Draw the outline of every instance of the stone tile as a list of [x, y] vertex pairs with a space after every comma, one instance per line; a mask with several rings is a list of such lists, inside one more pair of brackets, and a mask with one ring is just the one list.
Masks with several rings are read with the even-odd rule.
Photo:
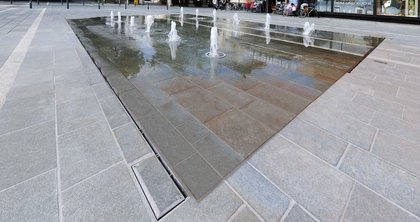
[[52, 169], [56, 167], [56, 160], [55, 125], [54, 121], [49, 121], [49, 122], [38, 124], [28, 128], [10, 133], [0, 136], [0, 166], [0, 190], [5, 189], [15, 184]]
[[186, 121], [182, 124], [176, 127], [179, 131], [190, 143], [194, 143], [198, 140], [204, 137], [209, 134], [210, 134], [210, 131], [199, 121], [193, 118], [190, 118], [190, 119]]
[[300, 119], [296, 118], [285, 127], [280, 133], [285, 137], [329, 163], [334, 166], [336, 166], [340, 158], [344, 152], [348, 144], [347, 142], [340, 138], [331, 134], [326, 131]]
[[256, 79], [247, 78], [243, 78], [237, 79], [239, 78], [232, 78], [234, 79], [229, 79], [225, 80], [225, 82], [235, 87], [245, 91], [249, 89], [258, 84], [258, 81], [254, 80]]
[[178, 93], [186, 90], [192, 87], [194, 87], [194, 84], [184, 79], [178, 77], [174, 77], [176, 78], [173, 78], [165, 80], [158, 82], [157, 86], [169, 95], [177, 94]]
[[298, 117], [311, 123], [321, 128], [326, 130], [330, 133], [346, 140], [358, 146], [367, 150], [369, 149], [377, 129], [360, 121], [332, 110], [329, 107], [320, 105], [316, 102], [315, 102], [298, 116]]
[[287, 222], [314, 222], [317, 221], [313, 218], [300, 207], [299, 205], [295, 204], [290, 211], [284, 221]]
[[221, 83], [216, 86], [209, 89], [210, 90], [219, 98], [224, 100], [234, 106], [234, 107], [239, 108], [255, 100], [255, 97], [252, 96], [237, 88], [231, 86], [227, 84]]
[[53, 81], [48, 81], [39, 83], [35, 84], [25, 85], [16, 86], [12, 87], [7, 95], [6, 100], [21, 99], [22, 99], [39, 95], [46, 94], [53, 95], [54, 93], [54, 86]]
[[236, 168], [244, 158], [241, 157], [238, 153], [225, 143], [219, 138], [213, 134], [209, 134], [209, 135], [198, 141], [194, 146], [205, 160], [219, 173], [219, 175], [225, 176], [229, 174], [232, 170]]
[[149, 102], [155, 106], [161, 106], [171, 101], [171, 100], [168, 94], [167, 94], [159, 88], [152, 85], [152, 83], [145, 81], [135, 81], [131, 79], [130, 80], [141, 93], [146, 97]]
[[85, 74], [89, 80], [89, 83], [92, 85], [100, 83], [106, 83], [104, 78], [100, 72], [98, 71], [96, 67], [93, 68], [95, 69], [90, 70], [85, 72]]
[[419, 221], [418, 219], [404, 211], [362, 186], [357, 184], [350, 199], [350, 201], [343, 219], [343, 221], [348, 222], [355, 221], [397, 221]]
[[126, 79], [123, 75], [119, 74], [115, 74], [106, 77], [110, 85], [113, 89], [117, 95], [119, 95], [124, 92], [127, 91], [135, 89], [135, 87], [131, 84], [129, 80]]
[[121, 160], [122, 158], [115, 141], [109, 129], [108, 125], [104, 122], [97, 122], [88, 126], [71, 132], [58, 137], [58, 141], [59, 157], [61, 173], [61, 182], [63, 190], [82, 180], [87, 178], [104, 169]]
[[239, 211], [230, 221], [231, 222], [257, 222], [262, 221], [247, 207], [242, 207]]
[[33, 178], [4, 191], [0, 192], [0, 221], [58, 221], [57, 185], [56, 182], [56, 170], [52, 170]]
[[194, 117], [192, 117], [192, 115], [187, 112], [182, 106], [175, 102], [175, 101], [172, 100], [158, 107], [158, 109], [174, 126], [178, 126]]
[[87, 82], [86, 82], [82, 80], [78, 80], [78, 81], [67, 82], [60, 83], [55, 85], [56, 92], [56, 96], [57, 104], [61, 104], [70, 101], [83, 99], [91, 97], [93, 93]]
[[147, 143], [136, 127], [132, 124], [128, 124], [113, 130], [122, 151], [126, 160], [129, 163], [143, 156], [151, 151]]
[[88, 220], [107, 221], [151, 221], [151, 217], [148, 213], [138, 191], [134, 185], [134, 183], [128, 172], [128, 168], [121, 163], [93, 177], [62, 193], [63, 213], [63, 219], [69, 221], [84, 221]]
[[267, 221], [279, 221], [288, 208], [290, 202], [287, 196], [275, 187], [271, 182], [264, 178], [264, 176], [257, 172], [254, 168], [247, 164], [243, 164], [231, 177], [229, 177], [228, 181], [232, 186], [245, 200], [247, 202]]
[[316, 218], [321, 218], [325, 221], [337, 221], [343, 211], [353, 183], [350, 179], [340, 173], [335, 169], [318, 160], [305, 151], [288, 141], [282, 136], [276, 135], [257, 152], [249, 161], [254, 166], [263, 174], [280, 188], [313, 214]]
[[352, 146], [347, 151], [340, 168], [344, 172], [358, 181], [363, 184], [406, 209], [418, 216], [420, 215], [420, 180], [405, 171], [398, 168], [390, 164], [367, 152]]
[[393, 134], [399, 137], [416, 143], [420, 143], [420, 126], [415, 125], [400, 119], [395, 118], [385, 115], [376, 112], [372, 121], [371, 125], [391, 134]]
[[93, 85], [92, 88], [98, 99], [100, 100], [107, 97], [111, 95], [115, 95], [114, 93], [108, 84], [109, 83], [101, 83], [99, 84]]
[[232, 107], [230, 105], [222, 101], [215, 98], [215, 97], [196, 87], [190, 89], [174, 95], [174, 97], [179, 104], [181, 105], [189, 112], [202, 122], [205, 122], [226, 111]]
[[358, 104], [368, 107], [376, 111], [384, 113], [390, 115], [394, 117], [400, 117], [403, 111], [403, 105], [402, 105], [398, 103], [389, 101], [369, 95], [361, 93], [358, 93], [354, 99], [353, 101]]
[[173, 166], [184, 160], [190, 156], [196, 151], [176, 130], [163, 116], [158, 113], [154, 113], [145, 117], [141, 120], [141, 124], [144, 128], [144, 133], [145, 131], [147, 137], [155, 144], [157, 149], [161, 152], [166, 160]]
[[194, 154], [194, 155], [178, 164], [174, 169], [177, 175], [181, 178], [182, 182], [186, 185], [192, 194], [196, 199], [201, 199], [215, 187], [222, 179], [210, 165], [198, 154]]
[[401, 98], [416, 102], [417, 103], [419, 103], [420, 98], [419, 93], [419, 91], [411, 90], [403, 88], [400, 88], [397, 95], [397, 98]]
[[418, 108], [413, 107], [409, 106], [405, 106], [403, 117], [403, 119], [413, 124], [420, 125], [420, 109]]
[[36, 96], [28, 97], [21, 99], [17, 99], [10, 101], [6, 101], [0, 109], [0, 135], [11, 131], [20, 129], [40, 123], [47, 121], [54, 120], [54, 98], [53, 94], [49, 93], [44, 93]]
[[117, 98], [113, 95], [99, 101], [100, 104], [111, 127], [111, 128], [115, 128], [131, 122], [131, 120], [126, 113], [123, 107]]
[[104, 120], [104, 118], [98, 102], [94, 96], [83, 99], [78, 100], [74, 100], [64, 103], [57, 105], [57, 121], [58, 135], [60, 135], [85, 126], [92, 124], [92, 123]]
[[309, 105], [310, 101], [304, 98], [290, 92], [268, 84], [259, 84], [247, 90], [247, 92], [253, 95], [281, 108], [289, 112], [296, 114], [300, 113], [307, 105]]
[[121, 100], [125, 107], [133, 118], [137, 121], [143, 116], [150, 114], [156, 111], [156, 110], [148, 101], [142, 94], [135, 89], [124, 92], [118, 96]]
[[274, 131], [256, 121], [245, 114], [237, 110], [230, 110], [215, 118], [206, 123], [206, 126], [222, 139], [244, 158], [245, 158], [249, 155], [264, 143], [268, 139], [274, 134]]
[[241, 108], [241, 110], [270, 128], [275, 131], [279, 131], [282, 128], [293, 119], [296, 115], [282, 109], [262, 100], [258, 99], [245, 106]]
[[369, 81], [368, 79], [362, 78], [355, 76], [345, 75], [342, 79], [347, 82], [351, 84], [354, 87], [356, 87], [362, 90], [368, 90], [366, 89], [372, 90], [376, 92], [386, 93], [388, 95], [396, 95], [398, 88], [398, 86], [388, 84], [374, 81], [374, 80]]
[[174, 182], [171, 178], [166, 170], [155, 156], [153, 156], [148, 158], [133, 166], [133, 170], [135, 171], [136, 175], [140, 182], [142, 189], [145, 190], [146, 196], [149, 202], [152, 202], [151, 206], [157, 218], [161, 217], [168, 212], [171, 208], [184, 200], [184, 198], [182, 194], [179, 190]]
[[164, 222], [177, 221], [181, 222], [194, 221], [210, 222], [219, 221], [225, 221], [242, 205], [242, 201], [223, 183], [222, 183], [213, 191], [201, 201], [197, 201], [192, 198], [187, 198], [187, 200], [168, 214], [161, 220]]

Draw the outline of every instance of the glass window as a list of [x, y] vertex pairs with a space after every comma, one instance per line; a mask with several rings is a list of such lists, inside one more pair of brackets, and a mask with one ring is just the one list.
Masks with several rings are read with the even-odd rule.
[[377, 0], [377, 15], [400, 16], [417, 17], [418, 15], [418, 0]]
[[324, 12], [331, 12], [331, 6], [332, 0], [318, 0], [316, 4], [316, 7], [317, 11]]
[[335, 0], [334, 3], [334, 12], [347, 13], [360, 14], [364, 14], [373, 15], [373, 0]]

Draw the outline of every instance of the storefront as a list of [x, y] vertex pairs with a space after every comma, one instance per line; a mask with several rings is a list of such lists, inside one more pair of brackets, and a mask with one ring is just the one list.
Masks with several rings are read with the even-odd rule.
[[419, 0], [318, 0], [317, 9], [323, 16], [342, 17], [356, 19], [364, 19], [382, 21], [404, 22], [409, 23], [415, 23], [420, 24], [419, 9]]

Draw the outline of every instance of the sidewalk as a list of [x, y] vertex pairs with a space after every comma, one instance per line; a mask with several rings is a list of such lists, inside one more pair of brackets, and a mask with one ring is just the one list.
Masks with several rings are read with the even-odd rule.
[[[308, 18], [321, 30], [379, 36], [387, 39], [350, 73], [343, 77], [267, 143], [233, 174], [199, 203], [190, 197], [161, 220], [163, 221], [420, 221], [420, 111], [420, 26], [324, 18]], [[118, 5], [101, 7], [99, 11], [96, 5], [76, 6], [71, 4], [69, 11], [59, 4], [39, 5], [30, 10], [26, 6], [6, 6], [0, 3], [0, 221], [156, 221], [130, 166], [153, 153], [91, 60], [65, 19], [104, 16], [108, 16], [111, 9], [118, 10]], [[179, 7], [173, 7], [168, 11], [163, 7], [130, 6], [126, 11], [123, 5], [119, 9], [125, 15], [179, 13]], [[272, 23], [301, 27], [306, 19], [292, 17], [272, 16]], [[265, 15], [238, 11], [239, 19], [264, 23]], [[219, 17], [231, 17], [234, 12], [218, 11]], [[200, 8], [200, 14], [211, 16], [211, 9]], [[184, 13], [195, 14], [195, 8], [185, 8]]]

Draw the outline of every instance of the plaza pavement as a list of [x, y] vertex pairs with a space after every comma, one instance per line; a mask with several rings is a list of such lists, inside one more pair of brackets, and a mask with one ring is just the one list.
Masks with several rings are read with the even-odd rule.
[[[161, 221], [420, 221], [420, 41], [420, 26], [411, 25], [319, 18], [303, 19], [273, 15], [272, 23], [299, 27], [307, 20], [315, 22], [317, 29], [376, 36], [387, 38], [351, 72], [343, 77], [282, 130], [278, 133], [205, 198], [199, 202], [190, 197], [165, 216]], [[117, 10], [118, 6], [105, 6], [98, 10], [96, 5], [77, 6], [71, 5], [69, 10], [58, 4], [42, 4], [30, 10], [27, 5], [8, 6], [4, 1], [0, 7], [0, 221], [155, 221], [155, 217], [129, 166], [153, 155], [147, 144], [95, 66], [67, 23], [66, 18], [108, 16], [111, 9]], [[179, 8], [174, 6], [168, 11], [163, 7], [129, 6], [128, 11], [121, 6], [122, 15], [177, 13]], [[263, 22], [266, 15], [238, 12], [240, 19]], [[232, 12], [218, 12], [219, 17], [232, 17]], [[212, 10], [202, 8], [201, 14], [210, 15]], [[194, 8], [184, 8], [185, 13], [196, 13]]]

